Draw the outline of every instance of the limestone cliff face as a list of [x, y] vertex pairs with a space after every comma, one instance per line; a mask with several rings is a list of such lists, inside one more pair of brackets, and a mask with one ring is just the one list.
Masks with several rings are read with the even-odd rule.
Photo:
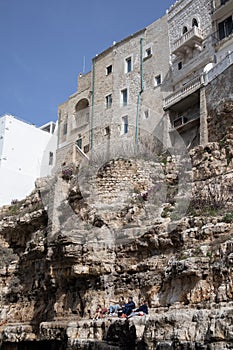
[[[187, 192], [178, 189], [179, 167], [171, 156], [154, 162], [150, 159], [113, 159], [97, 169], [95, 173], [80, 169], [61, 174], [51, 179], [43, 179], [37, 182], [37, 190], [24, 202], [2, 209], [0, 227], [1, 256], [0, 283], [1, 289], [0, 332], [2, 349], [102, 349], [229, 349], [233, 347], [233, 238], [232, 173], [233, 135], [230, 130], [220, 142], [209, 143], [206, 147], [198, 147], [191, 152], [192, 170], [188, 169], [192, 186], [192, 198], [184, 214], [180, 216], [175, 202], [187, 203]], [[141, 296], [146, 298], [149, 308], [149, 316], [136, 316], [128, 320], [110, 317], [99, 320], [92, 319], [98, 304], [108, 307], [114, 298], [133, 296], [137, 305]]]

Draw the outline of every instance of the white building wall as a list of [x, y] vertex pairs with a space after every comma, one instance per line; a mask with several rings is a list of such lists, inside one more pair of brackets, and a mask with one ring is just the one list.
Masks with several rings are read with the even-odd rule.
[[3, 143], [5, 131], [5, 118], [2, 118], [2, 120], [0, 120], [0, 166], [1, 168], [2, 157], [3, 147]]
[[[50, 137], [45, 148], [44, 149], [41, 160], [40, 165], [40, 177], [44, 177], [50, 175], [52, 175], [56, 160], [57, 138], [58, 130], [58, 127], [57, 124], [54, 133], [55, 134], [50, 134]], [[52, 164], [49, 164], [50, 157], [50, 153], [54, 154], [53, 155], [53, 160]]]
[[15, 118], [8, 115], [0, 118], [0, 125], [2, 125], [0, 132], [0, 137], [3, 136], [2, 140], [0, 169], [0, 205], [9, 204], [12, 199], [22, 199], [34, 189], [34, 183], [37, 178], [43, 176], [50, 175], [55, 161], [54, 159], [53, 164], [49, 166], [49, 152], [53, 152], [54, 156], [56, 151], [56, 136], [41, 130], [33, 125], [28, 124]]

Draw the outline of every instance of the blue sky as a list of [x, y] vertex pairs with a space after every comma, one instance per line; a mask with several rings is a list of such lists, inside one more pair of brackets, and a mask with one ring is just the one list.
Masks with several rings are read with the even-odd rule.
[[0, 116], [8, 113], [39, 126], [51, 120], [56, 121], [58, 105], [67, 100], [69, 96], [77, 90], [77, 77], [79, 73], [83, 72], [85, 56], [85, 72], [91, 69], [91, 58], [112, 45], [113, 41], [118, 41], [143, 28], [165, 14], [167, 10], [176, 0], [119, 0], [113, 1], [107, 0], [0, 0]]

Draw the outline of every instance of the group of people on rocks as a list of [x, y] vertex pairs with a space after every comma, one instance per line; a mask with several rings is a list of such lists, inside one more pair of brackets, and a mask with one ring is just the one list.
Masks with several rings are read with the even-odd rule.
[[128, 302], [125, 302], [124, 298], [122, 296], [118, 301], [110, 300], [112, 304], [108, 307], [110, 308], [101, 307], [101, 305], [98, 305], [96, 312], [93, 319], [99, 319], [103, 318], [107, 316], [117, 316], [121, 318], [130, 318], [134, 316], [143, 316], [148, 314], [148, 307], [145, 299], [141, 298], [140, 302], [140, 306], [137, 308], [134, 301], [132, 297], [128, 297]]

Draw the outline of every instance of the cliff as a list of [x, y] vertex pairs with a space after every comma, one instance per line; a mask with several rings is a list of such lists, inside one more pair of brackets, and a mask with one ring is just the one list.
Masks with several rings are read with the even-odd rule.
[[[183, 173], [184, 160], [177, 161], [176, 157], [164, 155], [155, 160], [144, 157], [130, 158], [119, 157], [104, 163], [76, 169], [70, 168], [53, 177], [38, 180], [35, 192], [24, 201], [2, 209], [0, 225], [1, 259], [0, 279], [1, 297], [0, 328], [1, 350], [54, 349], [207, 349], [216, 350], [233, 348], [233, 208], [232, 204], [233, 132], [229, 126], [222, 138], [203, 147], [199, 146], [190, 152], [191, 164]], [[142, 296], [146, 298], [149, 308], [149, 315], [125, 319], [107, 316], [102, 319], [92, 320], [98, 304], [108, 307], [113, 299], [132, 295], [137, 305]], [[230, 110], [230, 105], [224, 107], [225, 114]]]

